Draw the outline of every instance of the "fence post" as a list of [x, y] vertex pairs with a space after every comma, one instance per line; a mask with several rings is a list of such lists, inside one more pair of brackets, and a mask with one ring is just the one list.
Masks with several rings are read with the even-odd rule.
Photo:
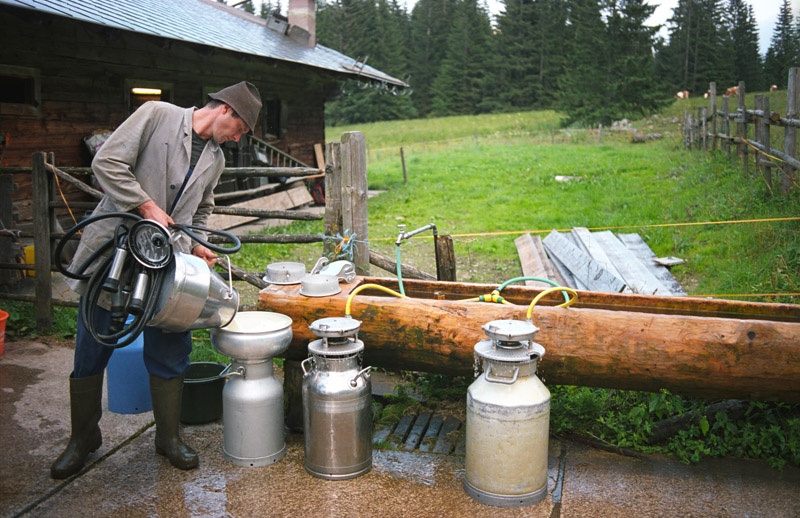
[[717, 120], [716, 95], [716, 82], [711, 82], [709, 86], [710, 105], [711, 115], [711, 122], [712, 144], [712, 150], [716, 151], [718, 147]]
[[[786, 119], [797, 119], [800, 102], [800, 67], [792, 67], [789, 72], [786, 105]], [[797, 159], [797, 128], [788, 125], [785, 127], [784, 142], [784, 153], [789, 156]], [[787, 194], [794, 184], [795, 174], [793, 166], [787, 163], [783, 163], [783, 173], [781, 179], [781, 189], [784, 194]]]
[[366, 161], [366, 147], [364, 134], [360, 132], [354, 131], [344, 133], [341, 138], [342, 190], [342, 220], [343, 228], [350, 231], [350, 235], [355, 237], [353, 262], [355, 263], [356, 272], [362, 275], [369, 275], [368, 213], [367, 209], [368, 191]]
[[748, 170], [748, 151], [746, 143], [747, 135], [747, 118], [745, 100], [745, 85], [744, 81], [740, 81], [738, 87], [739, 89], [737, 99], [737, 135], [738, 141], [737, 150], [737, 154], [742, 160], [743, 173], [747, 174]]
[[698, 110], [700, 136], [699, 137], [699, 148], [703, 151], [708, 151], [707, 140], [707, 107], [700, 107]]
[[727, 153], [729, 160], [731, 156], [730, 123], [729, 101], [729, 97], [724, 96], [722, 100], [722, 118], [723, 134], [725, 138], [723, 140], [723, 144]]
[[36, 302], [35, 307], [35, 313], [38, 331], [49, 331], [53, 324], [50, 236], [50, 197], [49, 174], [46, 167], [45, 152], [37, 152], [32, 155], [32, 195], [33, 225], [35, 260], [35, 276], [34, 290]]
[[[334, 142], [326, 145], [325, 184], [324, 236], [331, 236], [342, 235], [342, 173], [340, 147], [340, 143]], [[326, 239], [323, 244], [323, 252], [326, 257], [336, 259], [331, 256], [337, 243], [330, 239]]]
[[[769, 98], [763, 95], [755, 95], [755, 109], [762, 112], [765, 116], [757, 118], [756, 129], [756, 138], [760, 145], [766, 150], [770, 150], [770, 130], [768, 122], [769, 108]], [[771, 168], [768, 160], [764, 159], [760, 153], [755, 151], [755, 161], [757, 170], [760, 171], [770, 193], [772, 193], [772, 189]]]

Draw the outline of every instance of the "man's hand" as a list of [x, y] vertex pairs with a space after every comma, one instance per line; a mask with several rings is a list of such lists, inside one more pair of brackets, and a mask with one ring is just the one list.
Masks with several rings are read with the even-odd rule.
[[155, 221], [167, 228], [174, 223], [173, 219], [162, 209], [157, 204], [151, 200], [148, 200], [137, 208], [136, 210], [143, 218]]
[[192, 250], [192, 254], [202, 259], [207, 263], [209, 267], [213, 267], [217, 263], [218, 256], [214, 253], [208, 248], [202, 245], [197, 244]]

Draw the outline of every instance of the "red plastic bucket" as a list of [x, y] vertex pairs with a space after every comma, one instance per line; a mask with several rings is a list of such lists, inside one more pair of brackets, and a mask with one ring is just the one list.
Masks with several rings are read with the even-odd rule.
[[6, 322], [9, 315], [8, 313], [0, 309], [0, 356], [4, 350], [5, 332]]

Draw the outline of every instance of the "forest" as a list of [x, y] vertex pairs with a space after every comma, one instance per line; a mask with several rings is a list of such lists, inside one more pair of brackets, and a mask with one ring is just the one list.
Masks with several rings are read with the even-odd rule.
[[[648, 116], [673, 101], [677, 91], [688, 91], [691, 96], [703, 96], [712, 80], [723, 90], [744, 80], [749, 91], [765, 91], [772, 85], [785, 89], [789, 67], [800, 65], [800, 13], [793, 14], [790, 0], [783, 0], [766, 55], [759, 52], [759, 36], [752, 5], [744, 0], [679, 0], [666, 24], [666, 38], [659, 35], [660, 27], [645, 25], [655, 9], [647, 0], [502, 0], [502, 10], [492, 17], [483, 0], [417, 0], [410, 12], [396, 0], [319, 0], [317, 6], [317, 42], [406, 81], [411, 88], [401, 91], [353, 82], [346, 83], [337, 97], [326, 105], [326, 125], [457, 115], [467, 115], [553, 108], [564, 114], [564, 126], [610, 125], [615, 120]], [[266, 17], [281, 4], [262, 3], [259, 15]], [[253, 11], [251, 3], [242, 7]]]

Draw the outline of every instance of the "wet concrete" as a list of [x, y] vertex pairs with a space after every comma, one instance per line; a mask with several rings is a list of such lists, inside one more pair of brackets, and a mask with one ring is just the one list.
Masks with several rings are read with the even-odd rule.
[[463, 492], [464, 456], [378, 450], [374, 450], [372, 472], [352, 480], [328, 481], [310, 476], [303, 468], [303, 435], [294, 432], [287, 436], [288, 454], [283, 460], [269, 467], [247, 468], [232, 465], [222, 457], [223, 423], [184, 427], [184, 437], [202, 456], [198, 470], [178, 471], [154, 452], [152, 414], [121, 415], [105, 411], [101, 423], [105, 441], [84, 472], [64, 482], [49, 478], [49, 466], [67, 442], [69, 431], [67, 377], [71, 369], [72, 349], [35, 342], [6, 343], [6, 351], [0, 358], [0, 446], [0, 516], [126, 516], [200, 516], [409, 517], [473, 516], [478, 517], [741, 516], [785, 517], [800, 516], [800, 469], [787, 468], [780, 472], [759, 461], [711, 460], [692, 467], [661, 456], [625, 457], [571, 442], [550, 440], [547, 496], [541, 503], [524, 508], [502, 509], [478, 504]]

